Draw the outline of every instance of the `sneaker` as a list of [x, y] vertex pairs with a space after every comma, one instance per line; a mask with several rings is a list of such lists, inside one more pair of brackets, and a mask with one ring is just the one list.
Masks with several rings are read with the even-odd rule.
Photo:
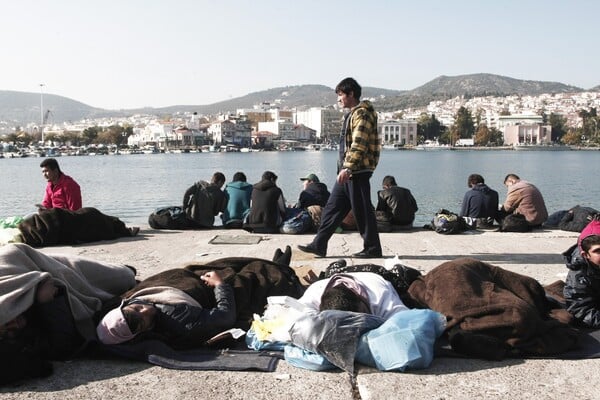
[[362, 251], [353, 254], [352, 256], [356, 258], [382, 258], [382, 252], [380, 251], [363, 249]]
[[318, 257], [324, 257], [326, 256], [326, 252], [324, 252], [320, 251], [310, 244], [306, 245], [297, 245], [297, 248], [302, 251], [307, 253], [311, 253], [317, 256]]

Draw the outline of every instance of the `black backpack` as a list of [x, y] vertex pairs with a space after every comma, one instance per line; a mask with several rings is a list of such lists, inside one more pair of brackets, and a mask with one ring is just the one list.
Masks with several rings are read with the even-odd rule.
[[464, 219], [457, 214], [449, 211], [445, 209], [440, 209], [435, 215], [431, 223], [431, 228], [438, 233], [443, 234], [456, 234], [461, 233], [469, 229], [469, 227], [466, 223]]
[[187, 229], [191, 227], [189, 222], [182, 208], [177, 206], [172, 206], [158, 209], [149, 216], [148, 223], [153, 229], [171, 229], [176, 230]]
[[531, 225], [527, 221], [524, 215], [520, 214], [509, 214], [504, 218], [500, 227], [498, 231], [507, 232], [528, 232], [532, 230]]

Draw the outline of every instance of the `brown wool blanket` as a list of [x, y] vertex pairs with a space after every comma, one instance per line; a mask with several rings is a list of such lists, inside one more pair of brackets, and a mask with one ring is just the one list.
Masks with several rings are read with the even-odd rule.
[[467, 332], [491, 336], [523, 354], [538, 355], [559, 354], [572, 348], [576, 344], [575, 334], [569, 326], [550, 317], [550, 307], [543, 287], [534, 279], [470, 258], [460, 258], [441, 264], [411, 284], [408, 293], [420, 306], [429, 308], [444, 314], [448, 320], [447, 330], [457, 327]]
[[184, 268], [165, 271], [145, 279], [132, 289], [124, 294], [122, 298], [128, 298], [141, 289], [160, 286], [168, 286], [180, 289], [195, 299], [202, 307], [211, 308], [215, 306], [213, 289], [207, 286], [199, 277], [206, 272], [214, 270], [219, 272], [226, 282], [234, 288], [237, 316], [235, 327], [247, 330], [251, 323], [254, 313], [262, 315], [267, 302], [267, 297], [283, 295], [298, 298], [303, 294], [304, 289], [294, 271], [290, 267], [269, 260], [241, 257], [234, 257], [215, 260], [204, 264], [191, 264]]
[[92, 320], [95, 313], [100, 310], [103, 302], [119, 295], [130, 288], [135, 284], [135, 278], [134, 271], [126, 266], [100, 262], [73, 256], [50, 256], [40, 252], [24, 244], [9, 244], [0, 248], [0, 325], [10, 321], [27, 310], [33, 305], [38, 284], [48, 278], [52, 278], [56, 284], [65, 288], [69, 305], [77, 327], [82, 336], [87, 340], [95, 338], [95, 326]]
[[132, 235], [125, 224], [116, 217], [106, 215], [94, 208], [83, 208], [76, 211], [54, 208], [33, 215], [17, 225], [24, 242], [30, 246], [39, 247], [58, 245], [66, 245], [91, 242], [103, 240], [109, 240]]

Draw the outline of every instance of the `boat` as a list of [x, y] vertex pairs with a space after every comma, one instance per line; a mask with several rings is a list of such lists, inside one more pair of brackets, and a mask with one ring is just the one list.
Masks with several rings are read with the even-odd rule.
[[382, 146], [383, 150], [402, 150], [404, 149], [404, 145], [399, 143], [387, 143], [389, 144], [385, 144]]
[[450, 150], [452, 149], [452, 147], [446, 144], [441, 144], [437, 141], [427, 140], [422, 144], [418, 144], [420, 145], [415, 146], [415, 150], [419, 150], [423, 151], [424, 150], [429, 151]]

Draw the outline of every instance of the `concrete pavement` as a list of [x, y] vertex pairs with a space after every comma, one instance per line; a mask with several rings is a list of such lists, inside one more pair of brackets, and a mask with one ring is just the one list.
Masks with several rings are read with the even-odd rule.
[[[230, 399], [351, 399], [352, 395], [348, 376], [342, 372], [316, 372], [294, 368], [282, 360], [274, 373], [170, 370], [145, 364], [122, 360], [76, 360], [55, 363], [55, 373], [49, 378], [29, 381], [0, 389], [0, 397], [14, 399], [182, 399], [193, 398]], [[599, 397], [593, 383], [600, 372], [600, 360], [508, 360], [497, 362], [467, 359], [438, 358], [428, 370], [386, 374], [370, 368], [360, 367], [358, 378], [359, 393], [362, 399], [408, 398], [413, 399], [545, 399], [566, 398], [591, 399]], [[362, 241], [357, 232], [337, 234], [331, 240], [327, 258], [315, 258], [296, 249], [296, 245], [309, 243], [313, 235], [261, 235], [261, 243], [250, 245], [238, 244], [214, 245], [207, 243], [214, 235], [251, 235], [243, 231], [212, 230], [208, 231], [156, 231], [144, 226], [138, 236], [117, 241], [41, 249], [46, 253], [78, 255], [106, 261], [125, 263], [136, 267], [141, 279], [163, 270], [230, 256], [245, 256], [271, 259], [275, 249], [291, 245], [293, 249], [292, 265], [302, 276], [311, 268], [317, 273], [337, 258], [345, 258], [349, 264], [360, 264], [366, 261], [381, 264], [384, 260], [351, 259], [349, 255], [362, 249]], [[385, 259], [397, 256], [406, 264], [426, 272], [443, 262], [460, 256], [471, 256], [516, 272], [531, 276], [547, 285], [567, 272], [560, 253], [576, 242], [577, 234], [556, 230], [544, 230], [527, 233], [504, 233], [489, 231], [447, 236], [430, 231], [416, 229], [410, 232], [381, 233]]]

